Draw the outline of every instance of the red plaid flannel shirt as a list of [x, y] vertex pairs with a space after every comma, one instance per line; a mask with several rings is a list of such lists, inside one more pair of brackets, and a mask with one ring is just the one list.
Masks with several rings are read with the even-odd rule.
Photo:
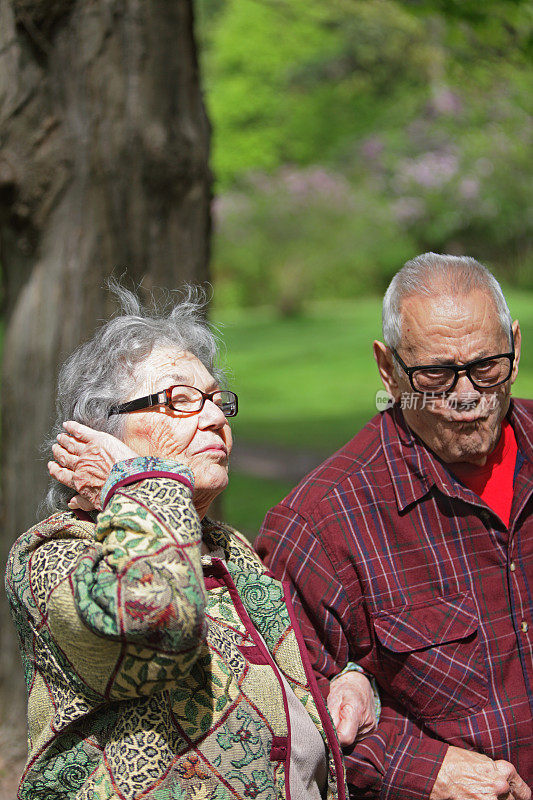
[[449, 744], [511, 761], [527, 784], [533, 785], [533, 454], [533, 401], [514, 400], [509, 413], [519, 448], [509, 529], [471, 490], [461, 485], [409, 430], [397, 405], [372, 419], [356, 437], [300, 482], [287, 498], [267, 514], [255, 547], [275, 575], [290, 582], [304, 637], [325, 694], [328, 680], [353, 660], [377, 678], [382, 696], [382, 715], [377, 731], [359, 744], [345, 757], [352, 797], [403, 800], [428, 798]]

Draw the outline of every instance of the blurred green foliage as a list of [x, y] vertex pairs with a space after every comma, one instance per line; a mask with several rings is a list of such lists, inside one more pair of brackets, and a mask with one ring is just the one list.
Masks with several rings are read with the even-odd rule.
[[309, 300], [381, 292], [391, 276], [408, 257], [427, 249], [475, 255], [509, 283], [533, 288], [533, 260], [530, 246], [533, 193], [530, 168], [532, 72], [531, 67], [533, 7], [525, 0], [329, 0], [197, 0], [206, 95], [214, 132], [213, 166], [217, 180], [213, 273], [221, 303], [227, 306], [273, 304], [284, 314], [299, 313]]

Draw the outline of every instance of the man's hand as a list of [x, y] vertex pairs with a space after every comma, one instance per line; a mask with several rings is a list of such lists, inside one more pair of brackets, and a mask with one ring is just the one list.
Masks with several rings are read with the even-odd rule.
[[63, 424], [65, 432], [57, 436], [57, 443], [52, 448], [55, 461], [47, 462], [50, 475], [78, 493], [69, 503], [71, 509], [80, 508], [86, 511], [100, 508], [100, 493], [109, 475], [114, 464], [120, 461], [136, 457], [138, 454], [117, 438], [107, 433], [101, 432], [76, 422], [68, 421]]
[[531, 800], [531, 791], [520, 777], [514, 767], [508, 762], [501, 760], [494, 761], [487, 756], [450, 745], [442, 764], [430, 796], [430, 800]]
[[377, 724], [374, 695], [370, 681], [363, 675], [355, 671], [350, 671], [333, 680], [330, 686], [330, 690], [327, 700], [327, 705], [333, 720], [341, 746], [349, 746], [376, 730]]

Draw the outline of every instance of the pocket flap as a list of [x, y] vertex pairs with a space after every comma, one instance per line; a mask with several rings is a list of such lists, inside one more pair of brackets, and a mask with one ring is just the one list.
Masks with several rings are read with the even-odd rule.
[[395, 652], [409, 652], [465, 638], [475, 632], [478, 626], [477, 614], [473, 600], [469, 593], [461, 593], [447, 598], [435, 598], [429, 603], [404, 607], [378, 613], [374, 620], [374, 627], [379, 640], [384, 647]]

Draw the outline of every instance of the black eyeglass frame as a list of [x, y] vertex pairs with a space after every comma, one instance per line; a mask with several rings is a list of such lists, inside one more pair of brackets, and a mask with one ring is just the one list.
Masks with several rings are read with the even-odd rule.
[[[238, 398], [236, 394], [229, 390], [217, 389], [210, 393], [206, 393], [196, 387], [189, 386], [184, 384], [177, 384], [169, 387], [165, 390], [132, 400], [116, 406], [112, 406], [108, 413], [108, 417], [115, 414], [127, 413], [139, 410], [145, 410], [160, 405], [164, 405], [185, 416], [190, 416], [201, 412], [206, 400], [211, 400], [213, 403], [213, 396], [221, 392], [225, 392], [233, 396], [234, 400], [234, 409], [232, 401], [231, 413], [226, 413], [226, 407], [231, 404], [225, 403], [220, 407], [226, 417], [236, 417], [238, 410]], [[172, 402], [172, 391], [179, 387], [194, 389], [202, 395], [202, 401], [200, 407], [190, 412], [186, 412], [174, 406]]]
[[[459, 373], [465, 372], [469, 380], [474, 387], [481, 390], [494, 388], [508, 381], [511, 376], [516, 354], [515, 355], [514, 337], [512, 327], [510, 333], [512, 347], [512, 351], [507, 353], [503, 353], [474, 360], [463, 365], [449, 364], [437, 364], [419, 365], [408, 367], [393, 347], [389, 348], [394, 357], [408, 376], [411, 387], [416, 392], [422, 394], [432, 393], [425, 390], [419, 389], [414, 385], [413, 378], [413, 374], [419, 370], [440, 368], [451, 370], [454, 374], [454, 378], [452, 384], [447, 388], [443, 390], [434, 390], [435, 393], [441, 394], [447, 394], [453, 391], [459, 379]], [[482, 386], [476, 383], [471, 374], [471, 369], [476, 366], [501, 358], [507, 358], [509, 361], [509, 371], [506, 378], [488, 386]]]

